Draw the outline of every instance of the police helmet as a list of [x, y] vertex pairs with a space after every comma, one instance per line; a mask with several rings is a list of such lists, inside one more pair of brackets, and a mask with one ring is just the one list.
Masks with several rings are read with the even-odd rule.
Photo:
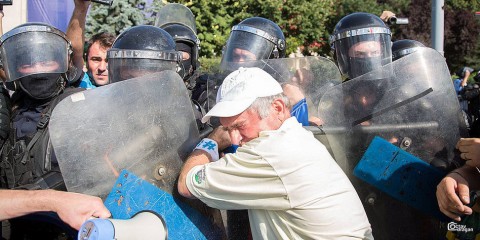
[[199, 65], [198, 60], [200, 45], [200, 41], [197, 35], [195, 17], [188, 7], [178, 3], [168, 3], [161, 8], [157, 14], [155, 25], [156, 26], [161, 28], [168, 32], [174, 39], [177, 51], [187, 52], [191, 57], [188, 59], [182, 59], [178, 73], [186, 80], [192, 75]]
[[11, 90], [15, 90], [22, 89], [26, 94], [35, 99], [48, 99], [57, 95], [63, 90], [69, 78], [70, 63], [72, 51], [72, 47], [65, 34], [58, 29], [48, 24], [42, 23], [27, 23], [18, 26], [1, 36], [0, 41], [0, 55], [1, 63], [6, 75], [6, 86]]
[[426, 46], [420, 42], [413, 40], [408, 39], [404, 39], [402, 40], [398, 40], [392, 43], [392, 61], [394, 61], [418, 50], [420, 50], [418, 49]]
[[330, 37], [330, 43], [340, 70], [347, 78], [352, 79], [378, 68], [391, 62], [391, 34], [390, 30], [381, 19], [377, 16], [369, 13], [357, 12], [348, 15], [342, 18], [336, 25], [333, 33]]
[[175, 43], [172, 37], [164, 30], [158, 27], [146, 25], [142, 25], [132, 27], [126, 30], [119, 35], [107, 53], [107, 57], [109, 62], [109, 83], [121, 81], [132, 78], [137, 77], [150, 73], [159, 72], [165, 70], [171, 70], [176, 71], [181, 58], [181, 54], [175, 50]]
[[222, 66], [232, 62], [240, 62], [264, 59], [282, 58], [285, 57], [286, 47], [284, 34], [278, 25], [270, 20], [260, 17], [252, 17], [244, 20], [232, 28], [229, 38], [223, 51], [221, 63]]
[[161, 27], [172, 36], [176, 44], [176, 50], [179, 51], [186, 52], [190, 55], [190, 59], [182, 59], [180, 66], [181, 66], [179, 74], [185, 79], [192, 75], [199, 65], [198, 60], [200, 45], [200, 41], [197, 36], [192, 29], [186, 26], [179, 24], [171, 24], [172, 25]]

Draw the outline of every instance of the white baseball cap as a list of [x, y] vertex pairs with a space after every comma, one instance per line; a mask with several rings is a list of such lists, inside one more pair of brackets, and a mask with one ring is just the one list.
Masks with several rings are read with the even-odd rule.
[[219, 117], [229, 117], [237, 115], [246, 110], [257, 98], [271, 96], [279, 94], [283, 92], [281, 85], [269, 74], [263, 70], [255, 67], [251, 68], [245, 68], [241, 67], [227, 76], [223, 82], [217, 94], [217, 103], [202, 119], [203, 123], [207, 122], [212, 116]]

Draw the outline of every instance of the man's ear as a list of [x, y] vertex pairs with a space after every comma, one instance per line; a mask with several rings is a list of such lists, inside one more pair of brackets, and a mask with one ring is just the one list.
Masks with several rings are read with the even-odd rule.
[[285, 111], [289, 111], [286, 108], [286, 106], [283, 100], [279, 98], [278, 98], [274, 100], [272, 104], [275, 111], [275, 112], [279, 113], [283, 113]]

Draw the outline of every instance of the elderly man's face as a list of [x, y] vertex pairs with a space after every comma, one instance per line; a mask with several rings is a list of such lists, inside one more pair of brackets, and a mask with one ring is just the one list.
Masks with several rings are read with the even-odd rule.
[[381, 47], [380, 42], [374, 41], [364, 41], [356, 44], [352, 46], [349, 50], [349, 55], [350, 57], [361, 58], [368, 58], [381, 56]]
[[259, 137], [259, 132], [267, 130], [276, 130], [282, 125], [283, 121], [290, 117], [290, 114], [283, 101], [277, 99], [272, 102], [268, 116], [262, 119], [256, 110], [249, 108], [243, 112], [238, 115], [231, 117], [220, 117], [220, 122], [223, 126], [229, 133], [231, 139], [244, 143], [248, 142], [253, 139]]

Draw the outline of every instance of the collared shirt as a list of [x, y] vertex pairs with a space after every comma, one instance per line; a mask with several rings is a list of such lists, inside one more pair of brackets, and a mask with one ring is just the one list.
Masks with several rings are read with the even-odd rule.
[[279, 129], [260, 132], [259, 137], [250, 141], [237, 149], [236, 154], [229, 154], [215, 162], [195, 167], [190, 170], [187, 176], [187, 186], [190, 192], [209, 206], [220, 209], [248, 209], [252, 235], [254, 239], [372, 239], [370, 224], [358, 196], [349, 180], [322, 144], [293, 117], [285, 121]]

